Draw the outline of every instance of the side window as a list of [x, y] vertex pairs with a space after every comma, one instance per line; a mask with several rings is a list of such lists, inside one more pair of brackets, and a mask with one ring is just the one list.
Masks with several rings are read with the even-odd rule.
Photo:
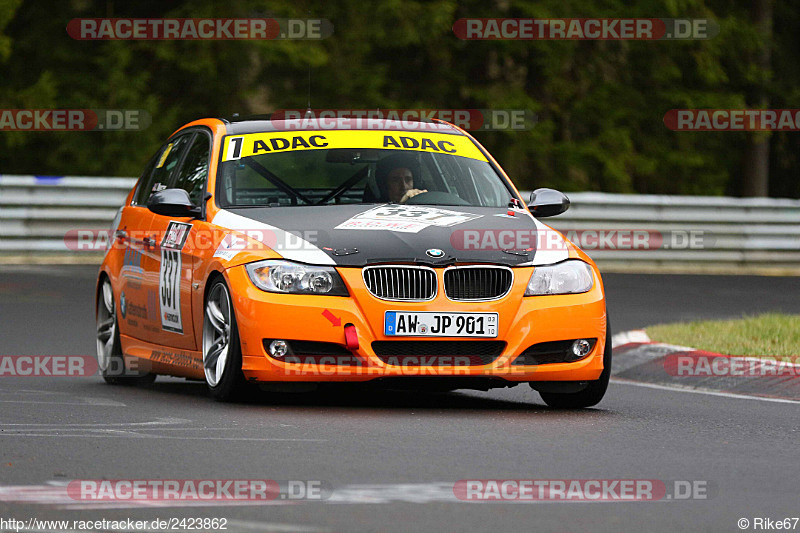
[[149, 175], [144, 175], [139, 189], [136, 194], [135, 201], [136, 205], [146, 205], [151, 194], [167, 187], [169, 180], [171, 174], [180, 160], [183, 152], [189, 140], [193, 134], [186, 134], [170, 141], [164, 145], [157, 156], [148, 167]]
[[199, 133], [195, 136], [193, 144], [188, 148], [186, 157], [177, 175], [176, 181], [172, 187], [185, 190], [189, 195], [194, 205], [199, 205], [201, 204], [208, 174], [210, 149], [210, 141], [207, 135], [203, 133]]
[[139, 183], [135, 194], [132, 200], [132, 205], [144, 205], [151, 193], [152, 183], [150, 179], [152, 174], [153, 169], [159, 158], [164, 148], [163, 146], [149, 162], [140, 177]]

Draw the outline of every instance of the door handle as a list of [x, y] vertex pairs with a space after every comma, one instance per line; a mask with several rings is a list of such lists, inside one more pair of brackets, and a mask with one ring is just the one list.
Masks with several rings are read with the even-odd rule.
[[123, 241], [127, 239], [128, 235], [126, 231], [122, 230], [116, 230], [114, 234], [115, 238], [120, 240]]

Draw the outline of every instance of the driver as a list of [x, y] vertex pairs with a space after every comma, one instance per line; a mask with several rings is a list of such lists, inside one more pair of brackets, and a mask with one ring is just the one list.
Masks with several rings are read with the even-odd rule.
[[397, 154], [382, 159], [378, 164], [376, 170], [376, 179], [381, 195], [381, 200], [396, 203], [405, 203], [411, 198], [421, 193], [427, 192], [427, 189], [414, 189], [414, 177], [419, 174], [419, 166], [414, 156], [407, 154]]

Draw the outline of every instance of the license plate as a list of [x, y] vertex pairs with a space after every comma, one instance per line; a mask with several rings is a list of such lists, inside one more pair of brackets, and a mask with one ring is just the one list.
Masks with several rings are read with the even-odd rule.
[[474, 337], [497, 337], [498, 323], [498, 313], [447, 313], [425, 312], [385, 311], [385, 336]]

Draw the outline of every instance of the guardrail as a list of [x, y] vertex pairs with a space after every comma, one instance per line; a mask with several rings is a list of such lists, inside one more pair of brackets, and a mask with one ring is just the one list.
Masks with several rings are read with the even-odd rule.
[[[569, 193], [572, 204], [568, 213], [544, 221], [574, 240], [603, 268], [626, 270], [658, 269], [665, 270], [717, 270], [742, 271], [786, 269], [800, 271], [800, 200], [759, 198], [745, 199], [717, 197], [633, 195], [597, 193]], [[65, 243], [65, 234], [74, 229], [107, 230], [118, 208], [135, 182], [134, 178], [24, 176], [0, 175], [0, 257], [6, 259], [55, 261], [77, 256], [97, 261], [97, 253], [69, 251]]]
[[33, 256], [44, 253], [81, 254], [69, 250], [64, 242], [67, 231], [75, 229], [98, 230], [108, 229], [119, 207], [136, 180], [132, 178], [32, 176], [0, 175], [0, 255]]
[[[571, 236], [570, 229], [586, 242], [576, 241], [599, 265], [607, 268], [640, 270], [645, 267], [719, 271], [724, 270], [734, 272], [747, 270], [800, 271], [800, 200], [784, 199], [609, 194], [605, 193], [570, 193], [571, 207], [564, 215], [544, 220], [551, 226]], [[593, 248], [592, 244], [601, 239], [592, 235], [593, 230], [603, 230], [607, 238], [610, 231], [648, 232], [649, 246], [624, 248], [603, 246]]]

